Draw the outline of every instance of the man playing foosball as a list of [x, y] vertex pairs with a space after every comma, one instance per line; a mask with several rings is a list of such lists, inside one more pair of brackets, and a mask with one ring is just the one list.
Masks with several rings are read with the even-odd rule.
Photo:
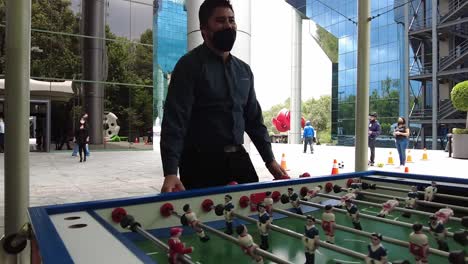
[[181, 263], [183, 262], [179, 261], [179, 257], [184, 254], [189, 254], [193, 252], [193, 247], [185, 247], [185, 244], [180, 241], [180, 237], [182, 234], [183, 229], [181, 228], [175, 227], [170, 229], [170, 236], [171, 236], [168, 241], [169, 251], [169, 263], [172, 264], [176, 264]]
[[359, 217], [359, 211], [356, 205], [351, 202], [351, 199], [347, 199], [345, 202], [345, 208], [347, 211], [349, 216], [351, 217], [354, 228], [358, 230], [362, 230]]
[[268, 233], [269, 229], [269, 225], [271, 221], [269, 214], [266, 211], [265, 204], [260, 202], [257, 206], [258, 212], [259, 212], [257, 226], [260, 233], [261, 239], [261, 243], [260, 248], [266, 250], [269, 248], [268, 238], [269, 234]]
[[428, 263], [428, 256], [429, 250], [428, 237], [422, 231], [423, 227], [421, 224], [417, 223], [412, 226], [414, 232], [412, 232], [409, 236], [409, 248], [410, 252], [415, 258], [416, 264]]
[[247, 228], [245, 225], [241, 224], [241, 225], [237, 226], [236, 231], [238, 235], [239, 235], [238, 240], [244, 253], [248, 255], [253, 259], [259, 264], [263, 264], [263, 258], [255, 253], [255, 249], [259, 246], [253, 242], [253, 238], [252, 237], [248, 232]]
[[371, 236], [371, 242], [368, 246], [368, 255], [366, 259], [366, 264], [387, 264], [387, 251], [383, 246], [381, 243], [382, 239], [383, 238], [381, 234], [377, 233], [372, 233]]
[[333, 244], [334, 244], [335, 221], [335, 214], [332, 212], [333, 208], [330, 204], [325, 206], [325, 211], [322, 215], [322, 227], [326, 235], [326, 242]]
[[299, 201], [299, 197], [297, 193], [294, 192], [293, 188], [289, 187], [288, 190], [288, 192], [289, 200], [291, 204], [296, 211], [297, 214], [303, 215], [302, 209], [301, 209]]
[[234, 206], [232, 203], [232, 196], [226, 194], [224, 200], [225, 198], [224, 211], [224, 216], [226, 224], [226, 229], [225, 233], [231, 235], [233, 234], [233, 217], [232, 213], [234, 208]]
[[184, 213], [185, 212], [183, 216], [187, 221], [188, 225], [194, 229], [202, 242], [205, 242], [209, 240], [210, 239], [205, 233], [203, 229], [198, 226], [199, 221], [196, 215], [191, 209], [189, 204], [185, 204], [183, 208]]
[[307, 217], [304, 234], [303, 241], [305, 248], [305, 254], [306, 260], [305, 264], [314, 264], [315, 262], [315, 252], [319, 245], [320, 240], [319, 233], [318, 229], [315, 226], [315, 218], [311, 216], [307, 216]]
[[437, 242], [438, 246], [438, 249], [444, 251], [449, 251], [449, 248], [446, 240], [447, 236], [447, 230], [444, 226], [443, 222], [438, 219], [436, 215], [431, 215], [429, 219], [430, 219], [429, 224], [430, 232], [434, 237]]
[[392, 199], [382, 204], [382, 209], [377, 216], [380, 217], [385, 218], [393, 209], [399, 205], [399, 201], [395, 198]]

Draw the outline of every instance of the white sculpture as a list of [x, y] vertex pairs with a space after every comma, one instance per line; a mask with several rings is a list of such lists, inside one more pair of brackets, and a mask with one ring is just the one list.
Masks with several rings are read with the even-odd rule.
[[120, 127], [117, 122], [118, 118], [114, 113], [110, 112], [104, 116], [104, 128], [106, 141], [112, 139], [112, 137], [117, 136], [120, 130]]

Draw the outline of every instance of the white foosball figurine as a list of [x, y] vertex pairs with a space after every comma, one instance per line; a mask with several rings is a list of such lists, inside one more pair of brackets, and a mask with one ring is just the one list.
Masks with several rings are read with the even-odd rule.
[[399, 205], [399, 201], [395, 198], [394, 198], [390, 200], [389, 200], [382, 204], [382, 209], [378, 215], [376, 216], [380, 217], [385, 218], [390, 212], [394, 210], [394, 208], [398, 206]]
[[440, 221], [436, 215], [431, 215], [429, 218], [429, 226], [430, 232], [434, 237], [437, 242], [438, 246], [438, 249], [444, 251], [448, 252], [449, 248], [446, 240], [447, 236], [447, 230], [444, 226], [444, 224]]
[[271, 216], [269, 217], [273, 217], [272, 211], [272, 207], [274, 202], [272, 196], [272, 192], [270, 191], [268, 191], [265, 193], [266, 197], [264, 199], [265, 208], [268, 213]]
[[319, 233], [318, 229], [315, 226], [315, 218], [312, 216], [307, 216], [306, 224], [304, 228], [305, 229], [303, 239], [302, 239], [304, 244], [305, 250], [305, 254], [306, 260], [305, 264], [314, 264], [315, 260], [315, 252], [319, 245], [320, 240]]
[[365, 260], [366, 264], [386, 264], [388, 263], [387, 256], [387, 251], [383, 246], [381, 243], [382, 239], [383, 238], [381, 234], [377, 233], [372, 233], [371, 236], [371, 242], [368, 246], [368, 255]]
[[426, 201], [432, 201], [434, 197], [434, 196], [437, 192], [437, 186], [436, 182], [432, 181], [430, 186], [429, 186], [425, 188], [424, 199]]
[[206, 242], [210, 239], [205, 233], [203, 229], [198, 226], [199, 221], [196, 215], [191, 209], [189, 204], [185, 204], [183, 207], [184, 215], [181, 217], [185, 218], [184, 223], [186, 220], [187, 225], [188, 225], [194, 229], [202, 242]]
[[269, 215], [266, 211], [266, 209], [264, 203], [260, 203], [257, 205], [258, 215], [258, 219], [257, 226], [261, 237], [261, 241], [260, 248], [266, 251], [269, 247], [268, 239], [269, 235], [268, 230], [269, 232], [269, 224], [271, 223], [271, 219]]
[[263, 258], [255, 253], [255, 249], [258, 248], [258, 245], [254, 243], [252, 236], [248, 233], [247, 227], [244, 225], [241, 225], [237, 226], [236, 231], [239, 236], [238, 235], [238, 240], [244, 253], [248, 255], [259, 264], [263, 264]]

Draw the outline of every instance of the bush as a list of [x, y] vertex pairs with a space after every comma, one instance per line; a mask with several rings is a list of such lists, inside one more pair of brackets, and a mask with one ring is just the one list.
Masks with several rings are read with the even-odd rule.
[[453, 134], [468, 134], [468, 129], [457, 128], [453, 128], [453, 131], [452, 129]]
[[468, 111], [468, 81], [464, 81], [459, 83], [452, 89], [451, 93], [451, 97], [452, 103], [455, 108], [460, 111]]
[[331, 137], [331, 132], [330, 130], [326, 130], [324, 131], [318, 131], [317, 135], [319, 140], [321, 144], [327, 143], [331, 143], [332, 142]]

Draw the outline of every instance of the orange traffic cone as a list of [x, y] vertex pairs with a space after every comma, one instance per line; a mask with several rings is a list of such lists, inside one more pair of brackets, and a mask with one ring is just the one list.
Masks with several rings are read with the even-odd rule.
[[332, 170], [331, 175], [335, 175], [340, 173], [339, 172], [337, 161], [338, 160], [334, 159], [333, 164], [333, 166]]
[[134, 143], [139, 143], [139, 138], [137, 137], [135, 137]]
[[404, 170], [405, 173], [409, 173], [409, 167], [406, 166]]
[[428, 159], [428, 157], [427, 152], [425, 147], [424, 149], [424, 153], [423, 151], [422, 159], [423, 161], [427, 161]]
[[287, 167], [286, 162], [285, 153], [282, 154], [281, 163], [281, 168], [285, 169], [283, 170], [288, 170]]
[[408, 151], [406, 163], [412, 163], [413, 161], [412, 162], [412, 157], [409, 149]]
[[392, 152], [389, 152], [389, 157], [388, 158], [387, 165], [394, 165], [393, 157], [392, 156]]

